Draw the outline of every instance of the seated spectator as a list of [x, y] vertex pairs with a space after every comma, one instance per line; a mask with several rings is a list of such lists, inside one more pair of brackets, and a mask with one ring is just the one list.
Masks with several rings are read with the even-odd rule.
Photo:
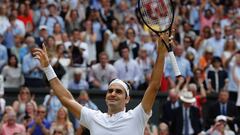
[[55, 127], [53, 133], [50, 135], [67, 135], [65, 130], [63, 130], [65, 129], [60, 126], [56, 126], [58, 127]]
[[196, 84], [192, 83], [191, 82], [188, 86], [188, 89], [187, 90], [191, 92], [192, 92], [193, 96], [194, 98], [195, 96], [196, 102], [192, 105], [198, 108], [200, 112], [201, 116], [202, 119], [202, 109], [203, 105], [205, 105], [207, 101], [206, 95], [206, 91], [202, 83], [201, 83], [200, 87], [200, 91], [198, 93]]
[[46, 41], [48, 37], [47, 28], [47, 26], [45, 25], [41, 25], [40, 27], [39, 25], [38, 32], [38, 36], [35, 37], [36, 44], [40, 47], [44, 41]]
[[10, 111], [12, 112], [7, 113], [7, 122], [2, 125], [2, 128], [0, 132], [1, 135], [14, 135], [16, 133], [26, 133], [26, 129], [25, 129], [24, 125], [16, 123], [16, 113], [14, 111]]
[[[84, 91], [81, 91], [79, 96], [77, 100], [78, 102], [79, 103], [84, 106], [91, 109], [96, 110], [98, 110], [98, 107], [93, 103], [89, 97], [87, 92], [83, 90]], [[90, 135], [90, 134], [89, 130], [80, 125], [80, 123], [79, 119], [75, 119], [75, 127], [77, 131], [76, 130], [77, 134], [79, 134]]]
[[46, 114], [47, 110], [45, 107], [40, 105], [39, 107], [38, 105], [37, 113], [34, 117], [34, 120], [32, 121], [31, 122], [28, 126], [28, 130], [26, 131], [30, 134], [37, 135], [44, 135], [49, 134], [50, 123], [45, 119]]
[[127, 37], [126, 41], [120, 43], [119, 45], [120, 49], [122, 46], [127, 46], [129, 49], [129, 57], [133, 59], [134, 59], [138, 56], [138, 52], [140, 47], [140, 45], [136, 40], [136, 33], [134, 29], [130, 27], [130, 29], [129, 27], [126, 31], [126, 37]]
[[207, 46], [205, 49], [204, 54], [201, 56], [200, 56], [198, 65], [198, 69], [199, 68], [204, 71], [208, 68], [211, 63], [213, 56], [213, 48], [211, 46]]
[[6, 101], [3, 96], [3, 94], [0, 94], [0, 119], [2, 119], [5, 111]]
[[95, 88], [102, 90], [107, 90], [108, 83], [112, 80], [116, 78], [117, 78], [117, 73], [115, 68], [112, 64], [108, 63], [108, 57], [107, 53], [103, 52], [99, 54], [99, 60], [100, 62], [94, 65], [90, 68], [89, 77], [89, 81], [94, 89]]
[[159, 135], [169, 135], [169, 128], [167, 124], [163, 122], [161, 123], [160, 123], [158, 127], [159, 129]]
[[144, 135], [158, 135], [158, 130], [156, 126], [148, 123], [147, 124], [144, 130]]
[[208, 69], [207, 76], [208, 80], [210, 80], [213, 91], [217, 93], [224, 87], [227, 81], [228, 75], [228, 74], [223, 68], [222, 61], [220, 57], [213, 57], [211, 66]]
[[160, 122], [163, 122], [169, 125], [171, 125], [173, 116], [174, 110], [175, 109], [181, 106], [181, 104], [179, 100], [179, 92], [175, 89], [171, 89], [170, 91], [169, 89], [168, 99], [163, 105], [161, 111], [162, 109], [162, 116], [160, 120]]
[[69, 120], [69, 117], [67, 109], [64, 107], [62, 107], [58, 110], [55, 121], [52, 124], [50, 128], [50, 134], [53, 134], [54, 130], [56, 127], [60, 127], [65, 130], [66, 134], [69, 135], [74, 135], [74, 129], [72, 124]]
[[143, 47], [142, 47], [139, 49], [138, 56], [136, 59], [138, 66], [140, 67], [141, 73], [143, 73], [141, 77], [140, 82], [138, 89], [143, 90], [145, 90], [147, 88], [149, 81], [150, 83], [152, 69], [154, 62], [147, 54], [147, 49]]
[[1, 33], [0, 36], [0, 73], [5, 64], [7, 64], [8, 58], [7, 47], [6, 49], [5, 45], [2, 44], [2, 43], [4, 39], [3, 35]]
[[96, 63], [96, 56], [97, 58], [96, 51], [96, 41], [97, 39], [96, 34], [97, 33], [93, 32], [93, 26], [92, 21], [88, 20], [84, 22], [85, 26], [84, 24], [85, 28], [85, 31], [83, 31], [82, 30], [81, 35], [83, 42], [87, 43], [88, 47], [88, 64], [90, 64], [90, 65], [94, 63]]
[[34, 118], [36, 114], [37, 108], [35, 107], [38, 107], [31, 102], [28, 102], [26, 105], [26, 107], [25, 114], [20, 115], [17, 119], [17, 122], [24, 124], [24, 125], [26, 128], [27, 130], [27, 127], [31, 121], [35, 119]]
[[18, 61], [17, 57], [15, 55], [11, 55], [8, 60], [8, 65], [4, 66], [4, 67], [1, 74], [3, 75], [5, 81], [4, 82], [4, 87], [11, 88], [18, 88], [24, 84], [24, 76], [23, 76], [20, 63]]
[[[186, 84], [188, 84], [190, 80], [193, 75], [192, 71], [191, 70], [190, 62], [184, 57], [183, 58], [184, 49], [182, 45], [177, 45], [174, 50], [174, 51], [176, 58], [177, 64], [179, 67], [179, 71], [180, 69], [181, 74], [185, 79], [186, 77]], [[165, 75], [167, 78], [169, 82], [170, 88], [174, 88], [176, 85], [176, 81], [177, 79], [173, 71], [174, 71], [170, 60], [169, 57], [168, 58], [165, 63], [166, 64], [165, 71], [164, 70]]]
[[25, 79], [25, 82], [26, 86], [35, 87], [44, 87], [45, 85], [43, 79], [43, 74], [42, 69], [40, 65], [40, 62], [36, 59], [34, 57], [32, 53], [31, 54], [32, 50], [37, 46], [34, 44], [28, 46], [30, 51], [29, 52], [28, 54], [24, 56], [23, 61], [22, 67]]
[[213, 126], [208, 130], [206, 134], [213, 135], [223, 135], [221, 134], [228, 135], [235, 135], [235, 133], [231, 130], [228, 129], [227, 121], [227, 117], [223, 115], [218, 115], [215, 120], [215, 122]]
[[86, 80], [82, 79], [82, 73], [81, 69], [75, 69], [74, 73], [73, 78], [69, 83], [68, 85], [68, 89], [77, 91], [78, 90], [88, 90], [89, 88], [88, 82]]
[[34, 96], [32, 96], [28, 87], [24, 86], [20, 88], [20, 91], [17, 97], [18, 97], [18, 99], [14, 101], [12, 106], [13, 106], [15, 113], [16, 111], [17, 117], [18, 117], [25, 114], [26, 106], [28, 102], [32, 102], [34, 105], [36, 109], [36, 105], [37, 106], [35, 101], [34, 100]]
[[51, 123], [54, 121], [58, 110], [62, 107], [62, 105], [60, 101], [56, 95], [54, 93], [52, 89], [50, 90], [50, 94], [48, 94], [44, 97], [44, 101], [43, 104], [47, 109], [47, 121]]
[[219, 115], [223, 115], [227, 117], [227, 124], [228, 124], [230, 129], [236, 132], [234, 126], [238, 123], [235, 123], [239, 121], [239, 115], [237, 113], [237, 109], [236, 104], [229, 100], [229, 92], [225, 89], [224, 89], [220, 91], [218, 97], [218, 101], [217, 101], [209, 107], [208, 120], [208, 124], [212, 124], [211, 125], [214, 123], [214, 119]]
[[[29, 51], [27, 45], [32, 42], [34, 42], [33, 38], [30, 36], [26, 37], [25, 40], [25, 41], [24, 40], [24, 38], [19, 35], [15, 35], [13, 40], [14, 44], [14, 46], [10, 48], [10, 50], [11, 54], [16, 55], [16, 56], [18, 59], [18, 60], [22, 65], [22, 62], [24, 57], [28, 52]], [[23, 41], [25, 42], [26, 43], [23, 43]]]
[[62, 17], [58, 15], [57, 3], [53, 2], [48, 5], [49, 14], [41, 17], [39, 21], [40, 23], [40, 25], [46, 25], [48, 29], [48, 33], [49, 35], [53, 35], [53, 31], [54, 25], [56, 22], [60, 23], [61, 27], [61, 28], [63, 31], [64, 33], [65, 29], [65, 25], [64, 21]]
[[139, 84], [139, 80], [141, 75], [142, 74], [140, 69], [136, 61], [130, 57], [130, 51], [128, 46], [126, 45], [119, 47], [119, 50], [121, 58], [117, 60], [114, 64], [114, 66], [117, 71], [117, 76], [118, 78], [127, 82], [135, 89], [137, 89]]
[[62, 34], [61, 25], [60, 24], [56, 22], [53, 27], [53, 36], [55, 40], [56, 45], [62, 44], [63, 43]]
[[200, 113], [198, 109], [192, 105], [196, 100], [193, 96], [191, 92], [185, 91], [183, 91], [180, 96], [181, 101], [183, 102], [182, 106], [181, 106], [174, 110], [171, 127], [171, 131], [173, 135], [181, 135], [192, 134], [196, 134], [200, 133], [202, 129], [201, 128], [200, 117]]

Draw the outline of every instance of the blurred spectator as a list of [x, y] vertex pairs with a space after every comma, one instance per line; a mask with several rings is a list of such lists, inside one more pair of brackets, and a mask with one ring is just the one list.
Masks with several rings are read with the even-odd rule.
[[80, 14], [79, 15], [77, 9], [71, 9], [67, 14], [65, 17], [66, 21], [65, 24], [66, 28], [66, 32], [69, 34], [71, 34], [74, 29], [81, 29], [82, 27], [81, 28], [82, 24], [80, 23], [82, 23], [79, 17], [82, 16], [82, 13]]
[[[204, 1], [201, 1], [200, 10], [199, 8], [200, 20], [200, 31], [202, 31], [205, 26], [212, 27], [213, 22], [218, 18], [219, 14], [217, 14], [213, 13], [213, 9], [212, 11], [211, 8], [206, 9], [206, 6], [211, 6], [215, 8], [215, 12], [217, 7], [216, 8], [216, 5], [214, 5], [216, 4], [211, 1], [210, 2], [206, 0], [202, 0]], [[210, 4], [212, 5], [209, 5]]]
[[103, 22], [104, 23], [108, 26], [110, 26], [113, 18], [114, 18], [114, 13], [112, 9], [111, 10], [111, 5], [110, 0], [100, 0], [101, 6], [99, 10], [99, 13], [101, 18]]
[[85, 30], [81, 32], [81, 37], [84, 43], [85, 42], [86, 42], [88, 46], [88, 64], [91, 64], [96, 62], [96, 56], [97, 58], [96, 53], [96, 33], [93, 32], [93, 30], [92, 21], [88, 20], [86, 22], [85, 20], [84, 26]]
[[236, 48], [239, 49], [240, 49], [240, 27], [237, 27], [234, 32], [234, 39], [236, 43]]
[[192, 104], [194, 106], [198, 108], [200, 113], [200, 118], [204, 117], [202, 115], [203, 111], [202, 113], [203, 109], [203, 106], [207, 103], [207, 99], [206, 90], [205, 90], [202, 82], [200, 82], [200, 90], [198, 93], [196, 84], [192, 83], [189, 84], [187, 90], [191, 92], [192, 92], [193, 97], [195, 97], [196, 101], [196, 102]]
[[28, 86], [33, 87], [43, 87], [45, 85], [43, 79], [43, 74], [41, 66], [40, 67], [40, 62], [36, 59], [34, 57], [32, 53], [32, 50], [37, 46], [34, 44], [32, 44], [28, 46], [29, 51], [27, 55], [24, 56], [23, 61], [23, 67], [22, 67], [24, 75], [25, 80], [25, 84]]
[[2, 43], [4, 39], [3, 35], [1, 33], [0, 36], [0, 73], [5, 64], [7, 64], [8, 59], [8, 55], [7, 48], [6, 49], [5, 45], [2, 44]]
[[161, 123], [160, 123], [158, 127], [159, 129], [159, 135], [169, 135], [169, 128], [167, 124], [163, 122]]
[[58, 23], [56, 22], [53, 27], [53, 36], [55, 40], [55, 44], [58, 45], [63, 43], [62, 36], [62, 34], [63, 30], [62, 32], [60, 23]]
[[222, 63], [224, 66], [226, 64], [226, 60], [230, 58], [230, 57], [237, 49], [237, 45], [235, 40], [231, 39], [228, 40], [227, 39], [224, 45], [224, 50], [221, 57]]
[[[186, 78], [186, 82], [187, 84], [190, 80], [190, 79], [193, 75], [193, 73], [192, 73], [190, 64], [188, 60], [182, 56], [184, 52], [184, 49], [182, 45], [177, 45], [174, 50], [175, 55], [177, 63], [179, 67], [180, 73], [181, 71], [182, 76]], [[174, 72], [172, 72], [173, 70], [171, 62], [169, 58], [169, 56], [165, 63], [166, 65], [165, 69], [164, 73], [165, 71], [165, 76], [167, 77], [169, 82], [170, 88], [174, 88], [176, 84], [175, 85], [176, 78]]]
[[17, 18], [23, 22], [25, 26], [26, 32], [27, 33], [32, 33], [34, 28], [33, 17], [33, 12], [32, 14], [30, 7], [29, 9], [28, 4], [24, 3], [20, 3], [19, 5], [18, 14]]
[[60, 127], [66, 131], [64, 132], [68, 135], [74, 135], [74, 129], [72, 124], [69, 120], [68, 110], [64, 107], [61, 107], [57, 112], [55, 121], [53, 122], [50, 128], [50, 134], [53, 134], [54, 130], [56, 127]]
[[140, 69], [136, 61], [130, 57], [130, 51], [128, 46], [127, 45], [123, 45], [123, 46], [119, 48], [119, 50], [121, 58], [117, 60], [114, 64], [114, 66], [117, 71], [117, 76], [118, 78], [127, 82], [136, 90], [139, 84], [139, 80], [141, 75], [142, 74]]
[[40, 22], [41, 17], [47, 16], [49, 12], [47, 8], [47, 0], [41, 0], [37, 1], [37, 6], [35, 10], [34, 9], [34, 14], [33, 19], [34, 23], [38, 29], [38, 27]]
[[22, 71], [21, 66], [21, 65], [18, 61], [17, 57], [15, 55], [11, 55], [8, 60], [8, 65], [4, 66], [4, 67], [1, 73], [3, 76], [5, 81], [4, 82], [4, 87], [10, 88], [8, 87], [18, 88], [24, 84], [24, 78], [21, 71]]
[[57, 112], [62, 106], [61, 102], [60, 101], [54, 93], [53, 90], [50, 90], [50, 94], [47, 94], [44, 99], [43, 105], [46, 107], [47, 111], [47, 121], [51, 123], [55, 120]]
[[228, 74], [223, 68], [223, 66], [222, 61], [220, 57], [213, 57], [212, 61], [212, 65], [209, 68], [207, 72], [207, 78], [211, 83], [211, 84], [213, 91], [217, 93], [224, 87], [228, 80]]
[[89, 86], [87, 81], [82, 78], [82, 73], [81, 69], [78, 69], [76, 68], [73, 74], [73, 79], [70, 79], [70, 81], [68, 85], [68, 89], [76, 91], [82, 90], [86, 90], [89, 89]]
[[41, 25], [40, 27], [39, 25], [38, 31], [39, 29], [38, 36], [35, 37], [35, 41], [38, 46], [41, 47], [42, 43], [47, 40], [48, 36], [47, 29], [48, 29], [46, 25]]
[[26, 104], [26, 108], [25, 113], [18, 117], [17, 121], [20, 123], [23, 123], [26, 129], [28, 129], [28, 125], [33, 121], [37, 111], [37, 107], [33, 102], [29, 102]]
[[5, 4], [1, 4], [0, 9], [0, 21], [1, 19], [0, 24], [0, 35], [3, 35], [7, 30], [10, 25], [10, 23], [7, 17], [7, 5]]
[[202, 32], [196, 39], [194, 43], [194, 47], [196, 50], [198, 54], [198, 57], [201, 57], [203, 54], [205, 50], [207, 43], [208, 39], [211, 38], [211, 28], [207, 26], [203, 28]]
[[227, 117], [227, 123], [229, 126], [231, 130], [236, 131], [235, 126], [236, 123], [239, 119], [239, 115], [237, 113], [237, 108], [235, 104], [231, 101], [229, 101], [229, 94], [227, 90], [226, 89], [219, 91], [218, 101], [217, 101], [209, 107], [209, 114], [208, 112], [209, 117], [208, 120], [209, 120], [208, 124], [212, 124], [214, 123], [214, 119], [219, 115], [223, 115]]
[[231, 26], [229, 25], [231, 24], [224, 26], [224, 37], [223, 38], [227, 40], [233, 40], [233, 30]]
[[[233, 66], [234, 67], [234, 65], [239, 65], [236, 63], [239, 63], [240, 52], [239, 51], [235, 51], [226, 61], [225, 66], [229, 74], [228, 82], [229, 82], [227, 86], [227, 88], [229, 92], [230, 96], [230, 100], [234, 101], [235, 103], [237, 99], [238, 85], [234, 79], [233, 74], [233, 72], [238, 73], [239, 73], [239, 69], [238, 66], [235, 66], [236, 67], [234, 70]], [[238, 75], [239, 77], [239, 74], [235, 74]]]
[[37, 112], [34, 116], [34, 120], [32, 121], [31, 122], [28, 126], [28, 130], [27, 130], [29, 134], [38, 135], [44, 135], [49, 134], [49, 129], [51, 125], [50, 124], [45, 118], [47, 111], [47, 110], [44, 106], [40, 105], [41, 106], [38, 106]]
[[221, 28], [219, 27], [218, 27], [214, 29], [214, 36], [208, 39], [207, 42], [207, 46], [211, 46], [213, 49], [213, 55], [216, 56], [221, 57], [222, 54], [224, 49], [224, 45], [226, 41], [225, 40], [222, 36]]
[[46, 46], [48, 55], [50, 59], [54, 57], [55, 55], [56, 57], [56, 42], [54, 37], [52, 36], [48, 36], [46, 40], [46, 43], [44, 43]]
[[240, 54], [239, 52], [236, 56], [235, 62], [232, 68], [231, 73], [230, 73], [233, 78], [233, 79], [237, 86], [238, 90], [238, 94], [237, 98], [236, 105], [238, 108], [238, 112], [240, 112], [240, 75], [239, 77], [240, 71]]
[[35, 109], [37, 105], [35, 101], [34, 100], [34, 95], [31, 95], [29, 88], [25, 86], [22, 86], [20, 89], [20, 91], [17, 97], [18, 97], [18, 99], [14, 101], [12, 106], [13, 106], [15, 113], [16, 111], [17, 116], [21, 116], [25, 114], [26, 108], [26, 106], [28, 102], [32, 102], [32, 104], [33, 102]]
[[185, 91], [183, 91], [180, 96], [181, 101], [183, 102], [182, 106], [181, 106], [174, 110], [171, 127], [171, 131], [173, 135], [182, 135], [193, 134], [197, 134], [201, 132], [200, 113], [198, 109], [192, 105], [196, 100], [193, 96], [191, 92]]
[[[96, 103], [93, 103], [89, 97], [88, 93], [87, 92], [83, 90], [84, 91], [80, 91], [80, 94], [78, 98], [77, 99], [78, 103], [79, 103], [84, 106], [91, 109], [96, 110], [98, 110], [98, 107], [94, 104]], [[75, 122], [76, 134], [82, 134], [86, 135], [91, 133], [88, 132], [90, 131], [88, 130], [84, 127], [80, 125], [80, 123], [79, 119], [75, 119]]]
[[163, 104], [163, 105], [161, 109], [162, 111], [162, 116], [160, 120], [160, 121], [166, 123], [167, 125], [171, 125], [172, 123], [174, 113], [174, 109], [175, 109], [181, 106], [181, 104], [179, 100], [179, 92], [175, 89], [171, 89], [170, 91], [169, 89], [168, 100], [164, 103]]
[[189, 11], [189, 22], [193, 27], [194, 32], [197, 34], [201, 33], [200, 32], [200, 23], [199, 18], [200, 20], [199, 12], [198, 1], [194, 0], [192, 0], [191, 3], [191, 5]]
[[144, 135], [158, 135], [158, 130], [156, 126], [148, 123], [147, 124], [144, 130]]
[[149, 81], [150, 83], [152, 69], [154, 64], [153, 60], [149, 57], [148, 57], [147, 53], [147, 49], [143, 47], [142, 47], [139, 49], [138, 56], [136, 59], [138, 66], [140, 67], [141, 73], [143, 73], [139, 81], [140, 84], [139, 85], [138, 89], [141, 90], [145, 90], [147, 88]]
[[213, 48], [211, 46], [207, 46], [205, 49], [204, 53], [199, 59], [198, 68], [199, 68], [205, 72], [206, 69], [208, 68], [212, 61], [213, 55]]
[[66, 131], [64, 130], [65, 129], [60, 126], [58, 126], [53, 129], [53, 133], [50, 135], [66, 135]]
[[0, 132], [1, 135], [14, 135], [16, 133], [26, 133], [25, 127], [21, 124], [16, 123], [16, 114], [13, 110], [12, 112], [7, 113], [7, 122], [2, 125], [2, 128]]
[[[74, 61], [74, 58], [78, 58], [78, 60], [81, 56], [84, 62], [82, 66], [83, 66], [87, 67], [86, 66], [89, 54], [88, 51], [88, 45], [87, 43], [82, 41], [81, 37], [80, 30], [76, 29], [74, 29], [72, 34], [72, 38], [73, 46], [71, 47], [72, 51], [72, 56]], [[78, 47], [78, 51], [77, 49]], [[78, 66], [80, 66], [79, 64]], [[80, 51], [82, 52], [79, 52]], [[83, 54], [80, 54], [81, 53]]]
[[231, 130], [228, 129], [227, 121], [227, 117], [223, 115], [218, 115], [215, 120], [215, 122], [213, 126], [207, 131], [207, 134], [212, 135], [222, 135], [220, 134], [229, 135], [235, 135], [235, 133]]
[[89, 73], [89, 81], [91, 84], [93, 88], [97, 88], [101, 90], [107, 90], [108, 84], [110, 81], [116, 78], [117, 78], [117, 72], [114, 66], [113, 65], [108, 63], [108, 56], [106, 52], [103, 52], [99, 54], [99, 61], [101, 61], [97, 64], [93, 65], [92, 66]]
[[192, 62], [193, 66], [190, 67], [194, 67], [192, 68], [193, 70], [195, 66], [196, 67], [199, 57], [195, 48], [193, 48], [193, 42], [194, 40], [189, 36], [185, 36], [183, 39], [183, 44], [185, 51], [183, 55], [186, 57], [188, 53], [191, 53], [193, 56], [193, 64]]
[[103, 39], [104, 50], [108, 55], [109, 56], [109, 60], [111, 61], [115, 60], [114, 58], [116, 54], [114, 53], [118, 52], [116, 50], [118, 49], [119, 43], [117, 40], [117, 34], [116, 36], [117, 30], [118, 25], [119, 27], [119, 21], [116, 19], [112, 19], [112, 21], [109, 27], [104, 33], [104, 41]]
[[135, 30], [131, 27], [127, 29], [126, 32], [126, 37], [127, 37], [126, 41], [122, 42], [119, 44], [119, 48], [121, 48], [123, 46], [128, 46], [129, 50], [129, 57], [133, 59], [134, 59], [138, 56], [138, 52], [140, 47], [140, 45], [136, 40], [136, 35], [137, 37]]
[[25, 25], [24, 25], [23, 21], [17, 18], [16, 17], [16, 16], [12, 14], [12, 15], [9, 16], [9, 20], [11, 25], [10, 26], [9, 28], [8, 26], [8, 31], [10, 31], [14, 34], [12, 35], [21, 35], [19, 36], [24, 37], [26, 33]]
[[16, 58], [17, 56], [19, 62], [22, 64], [23, 60], [23, 58], [28, 52], [29, 51], [27, 47], [27, 44], [30, 43], [34, 42], [33, 38], [31, 36], [27, 36], [25, 39], [25, 43], [23, 43], [24, 39], [24, 38], [19, 35], [15, 35], [13, 40], [14, 44], [13, 44], [14, 46], [10, 48], [11, 54], [16, 55]]
[[61, 26], [62, 31], [64, 32], [65, 30], [65, 25], [64, 21], [62, 17], [58, 15], [58, 12], [56, 3], [50, 3], [48, 6], [49, 13], [50, 14], [41, 16], [40, 20], [38, 21], [40, 21], [40, 25], [46, 25], [48, 29], [48, 34], [51, 35], [53, 34], [53, 30], [54, 26], [55, 23], [59, 23]]
[[[6, 102], [6, 101], [3, 96], [3, 94], [1, 94], [0, 97], [0, 118], [2, 121], [5, 110]], [[0, 126], [1, 126], [1, 125], [0, 124]], [[0, 128], [0, 130], [1, 130], [1, 129]]]

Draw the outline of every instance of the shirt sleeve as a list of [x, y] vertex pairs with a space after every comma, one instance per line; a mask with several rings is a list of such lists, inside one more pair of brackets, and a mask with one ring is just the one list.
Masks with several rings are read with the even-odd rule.
[[84, 106], [81, 111], [80, 122], [80, 124], [89, 129], [91, 125], [93, 118], [94, 114], [98, 113], [97, 112], [97, 111], [90, 109]]
[[140, 126], [143, 126], [140, 128], [144, 129], [146, 124], [147, 124], [147, 123], [149, 119], [152, 115], [152, 109], [151, 112], [149, 114], [145, 113], [144, 109], [143, 108], [141, 103], [136, 107], [135, 107], [133, 111], [134, 115], [134, 117], [135, 115], [137, 119]]

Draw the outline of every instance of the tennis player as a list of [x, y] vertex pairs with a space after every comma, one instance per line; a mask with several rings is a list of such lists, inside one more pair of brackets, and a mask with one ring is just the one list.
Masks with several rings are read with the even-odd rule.
[[[119, 79], [115, 79], [109, 84], [105, 99], [108, 109], [106, 113], [99, 111], [92, 110], [84, 107], [76, 101], [68, 90], [63, 86], [61, 82], [57, 77], [53, 69], [49, 63], [49, 59], [47, 53], [45, 45], [44, 44], [42, 49], [36, 47], [33, 52], [35, 58], [39, 60], [43, 69], [52, 88], [64, 106], [68, 108], [69, 111], [73, 113], [76, 118], [80, 119], [80, 124], [89, 129], [91, 134], [92, 135], [143, 135], [145, 126], [147, 122], [151, 116], [152, 112], [151, 110], [155, 100], [156, 96], [161, 85], [160, 83], [162, 76], [164, 64], [164, 60], [166, 49], [160, 39], [157, 52], [158, 50], [158, 56], [152, 72], [151, 80], [142, 100], [140, 104], [133, 109], [126, 112], [125, 106], [129, 102], [130, 98], [129, 94], [130, 88], [128, 84]], [[167, 34], [162, 34], [162, 39], [163, 37], [165, 41], [169, 39]]]

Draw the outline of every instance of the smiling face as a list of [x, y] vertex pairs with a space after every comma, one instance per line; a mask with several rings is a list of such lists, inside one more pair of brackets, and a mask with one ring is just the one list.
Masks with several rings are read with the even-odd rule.
[[126, 96], [126, 92], [123, 87], [120, 84], [114, 83], [110, 85], [107, 92], [105, 100], [109, 110], [109, 113], [116, 113], [124, 110], [125, 106], [129, 101], [130, 97], [128, 96]]

